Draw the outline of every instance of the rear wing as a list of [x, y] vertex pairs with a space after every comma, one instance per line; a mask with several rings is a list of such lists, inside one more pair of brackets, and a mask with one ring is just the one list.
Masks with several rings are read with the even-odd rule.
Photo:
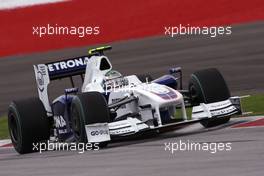
[[109, 50], [113, 47], [109, 46], [103, 46], [105, 47], [100, 47], [88, 50], [89, 55], [83, 56], [52, 62], [44, 64], [33, 65], [35, 74], [36, 82], [37, 84], [39, 97], [43, 104], [48, 114], [48, 115], [52, 115], [51, 107], [50, 106], [48, 95], [48, 86], [51, 80], [62, 79], [62, 78], [69, 77], [73, 86], [74, 86], [72, 77], [76, 75], [81, 75], [82, 81], [83, 79], [83, 74], [85, 74], [86, 70], [86, 66], [88, 61], [91, 56], [99, 56], [103, 55], [105, 50]]
[[47, 66], [50, 79], [51, 80], [59, 79], [72, 76], [84, 74], [86, 69], [86, 64], [88, 61], [89, 57], [87, 56], [83, 56], [75, 58], [63, 60], [55, 62], [46, 63], [45, 65]]
[[100, 47], [91, 49], [88, 50], [88, 55], [59, 61], [52, 62], [44, 64], [45, 65], [46, 65], [48, 69], [48, 73], [50, 80], [60, 79], [62, 78], [69, 77], [77, 75], [81, 75], [85, 73], [86, 67], [86, 65], [88, 61], [91, 56], [99, 56], [104, 55], [104, 51], [112, 49], [112, 47], [110, 46], [104, 46]]

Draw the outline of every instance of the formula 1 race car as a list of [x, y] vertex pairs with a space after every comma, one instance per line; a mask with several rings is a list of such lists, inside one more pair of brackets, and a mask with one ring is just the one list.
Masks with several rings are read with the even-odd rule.
[[[180, 67], [170, 69], [170, 74], [162, 76], [153, 80], [149, 74], [124, 76], [117, 71], [113, 69], [111, 64], [107, 56], [103, 52], [112, 48], [109, 46], [89, 50], [89, 55], [45, 64], [34, 65], [35, 74], [38, 90], [39, 97], [22, 100], [13, 101], [10, 105], [8, 111], [8, 122], [9, 130], [12, 142], [17, 152], [21, 154], [33, 152], [32, 147], [32, 143], [44, 141], [61, 142], [92, 143], [97, 143], [101, 147], [105, 147], [112, 138], [132, 135], [148, 131], [154, 131], [159, 132], [172, 130], [176, 127], [183, 126], [199, 122], [206, 128], [222, 124], [228, 122], [231, 116], [237, 114], [241, 114], [240, 97], [230, 97], [230, 93], [226, 83], [218, 70], [214, 68], [207, 69], [195, 72], [191, 76], [187, 90], [183, 90], [182, 81], [182, 72]], [[64, 94], [50, 102], [48, 94], [48, 86], [51, 81], [64, 78], [70, 78], [72, 87], [64, 90]], [[79, 91], [75, 86], [73, 77], [80, 77], [82, 84]], [[192, 113], [191, 117], [187, 118], [186, 107], [192, 108]]]

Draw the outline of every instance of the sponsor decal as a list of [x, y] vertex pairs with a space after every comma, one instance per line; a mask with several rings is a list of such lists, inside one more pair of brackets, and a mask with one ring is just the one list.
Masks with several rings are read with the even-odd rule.
[[211, 108], [218, 108], [230, 105], [232, 103], [228, 100], [226, 101], [215, 104], [213, 104], [212, 103]]
[[65, 89], [65, 93], [68, 94], [73, 93], [77, 93], [78, 92], [78, 88], [67, 88], [69, 89]]
[[55, 126], [58, 128], [65, 127], [66, 126], [66, 122], [62, 116], [56, 116], [55, 114], [54, 118], [55, 122]]
[[159, 86], [154, 86], [156, 85], [152, 86], [151, 91], [152, 92], [156, 94], [162, 95], [167, 94], [170, 92], [167, 88]]
[[87, 136], [88, 142], [101, 142], [108, 141], [110, 140], [110, 136], [108, 124], [106, 123], [96, 123], [98, 124], [93, 124], [85, 125], [86, 134]]
[[216, 116], [221, 115], [228, 114], [236, 110], [237, 109], [233, 106], [230, 107], [216, 111], [211, 112], [212, 116]]
[[89, 59], [86, 55], [85, 57], [81, 57], [73, 59], [66, 60], [58, 62], [51, 63], [47, 64], [48, 69], [49, 73], [53, 73], [54, 72], [68, 70], [76, 68], [79, 69], [77, 68], [85, 69], [86, 65], [87, 61], [88, 62]]
[[91, 135], [94, 136], [101, 135], [105, 135], [103, 134], [109, 135], [108, 130], [94, 130], [96, 131], [91, 131]]
[[151, 92], [155, 94], [164, 99], [173, 99], [177, 97], [176, 93], [175, 93], [169, 89], [168, 89], [164, 87], [158, 86], [154, 86], [151, 88]]
[[55, 126], [59, 134], [63, 134], [67, 133], [66, 124], [66, 122], [62, 116], [55, 116], [57, 115], [54, 116]]

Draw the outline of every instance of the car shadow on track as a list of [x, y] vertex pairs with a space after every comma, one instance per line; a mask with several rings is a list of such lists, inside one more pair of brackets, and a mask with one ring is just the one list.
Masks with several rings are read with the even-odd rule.
[[[179, 128], [177, 130], [160, 133], [155, 132], [157, 131], [152, 131], [136, 134], [136, 135], [113, 139], [109, 144], [108, 147], [100, 149], [101, 152], [92, 153], [88, 152], [90, 154], [99, 154], [103, 151], [105, 151], [101, 154], [104, 154], [108, 149], [112, 149], [121, 147], [125, 147], [132, 146], [136, 144], [143, 144], [144, 142], [144, 146], [153, 146], [156, 144], [147, 144], [145, 143], [159, 141], [166, 139], [171, 139], [181, 137], [197, 135], [205, 133], [212, 132], [232, 127], [233, 126], [240, 123], [247, 122], [248, 120], [237, 118], [236, 120], [232, 120], [229, 122], [225, 124], [215, 127], [210, 128], [206, 128], [202, 127], [199, 123]], [[28, 154], [20, 155], [15, 152], [13, 148], [8, 148], [10, 149], [5, 148], [7, 149], [2, 149], [1, 153], [0, 151], [1, 156], [0, 161], [7, 160], [27, 159], [32, 158], [36, 158], [36, 156], [43, 158], [62, 157], [75, 155], [79, 153], [77, 153], [73, 151], [59, 151], [61, 152], [55, 151], [46, 151], [41, 154], [37, 153], [32, 153]], [[213, 141], [216, 142], [246, 142], [244, 141]]]
[[[231, 127], [232, 126], [242, 123], [246, 122], [249, 120], [235, 118], [237, 119], [236, 120], [232, 120], [225, 124], [221, 125], [215, 127], [207, 128], [202, 127], [199, 123], [195, 124], [185, 127], [172, 131], [169, 131], [161, 133], [155, 132], [157, 131], [152, 131], [144, 133], [140, 133], [132, 136], [123, 137], [114, 139], [109, 145], [106, 149], [109, 148], [121, 147], [138, 144], [157, 141], [165, 139], [169, 139], [188, 136], [211, 132]], [[186, 128], [189, 128], [193, 126], [195, 126], [196, 127], [192, 130], [187, 130], [185, 131]]]

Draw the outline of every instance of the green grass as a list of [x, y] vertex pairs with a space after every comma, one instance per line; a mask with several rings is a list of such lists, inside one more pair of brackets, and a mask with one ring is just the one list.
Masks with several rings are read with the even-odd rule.
[[0, 117], [0, 139], [5, 139], [9, 138], [9, 136], [7, 124], [7, 117]]
[[[253, 112], [253, 113], [249, 115], [264, 115], [264, 94], [260, 94], [256, 95], [253, 95], [247, 98], [243, 98], [242, 101], [242, 108], [244, 112]], [[8, 130], [7, 125], [7, 118], [5, 115], [4, 117], [0, 117], [0, 139], [5, 139], [9, 138]], [[191, 115], [191, 108], [186, 108], [188, 117], [192, 116]]]
[[259, 94], [257, 95], [251, 95], [250, 97], [244, 98], [242, 100], [242, 108], [244, 112], [253, 112], [253, 113], [249, 115], [264, 115], [264, 94]]

